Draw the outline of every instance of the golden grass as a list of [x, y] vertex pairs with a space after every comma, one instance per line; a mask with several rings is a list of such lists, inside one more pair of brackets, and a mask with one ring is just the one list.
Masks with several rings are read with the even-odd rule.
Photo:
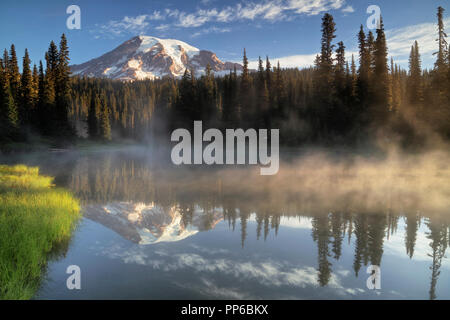
[[13, 166], [0, 165], [0, 299], [29, 299], [36, 293], [50, 253], [60, 244], [66, 242], [70, 238], [76, 222], [80, 216], [80, 209], [78, 201], [68, 192], [53, 186], [51, 177], [41, 176], [38, 168], [32, 168], [21, 165]]

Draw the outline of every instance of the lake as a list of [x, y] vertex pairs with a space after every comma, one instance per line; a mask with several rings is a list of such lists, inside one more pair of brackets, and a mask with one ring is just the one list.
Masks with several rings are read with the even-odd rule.
[[[450, 260], [447, 256], [450, 239], [450, 170], [446, 155], [404, 156], [394, 152], [388, 155], [356, 156], [318, 152], [283, 152], [278, 175], [272, 176], [259, 176], [259, 166], [230, 166], [216, 167], [172, 166], [146, 148], [76, 153], [68, 152], [11, 156], [2, 162], [40, 166], [42, 173], [55, 176], [55, 185], [69, 189], [82, 201], [83, 217], [66, 249], [50, 261], [35, 299], [450, 299]], [[81, 290], [68, 290], [66, 268], [75, 264], [81, 269]], [[379, 289], [369, 289], [367, 283], [372, 265], [380, 267]]]

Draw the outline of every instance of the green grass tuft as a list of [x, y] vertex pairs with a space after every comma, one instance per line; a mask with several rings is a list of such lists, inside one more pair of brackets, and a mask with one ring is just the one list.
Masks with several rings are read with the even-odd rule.
[[68, 192], [62, 189], [54, 188], [51, 177], [41, 176], [38, 168], [32, 168], [21, 165], [13, 166], [0, 165], [0, 299], [31, 299], [38, 288], [50, 254], [62, 243], [67, 243], [80, 216], [80, 209], [79, 202]]

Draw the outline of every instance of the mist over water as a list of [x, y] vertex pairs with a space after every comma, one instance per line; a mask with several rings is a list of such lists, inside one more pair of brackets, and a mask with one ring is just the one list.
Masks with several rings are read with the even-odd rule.
[[[131, 147], [106, 151], [49, 153], [10, 157], [4, 161], [40, 166], [43, 173], [55, 176], [56, 185], [68, 188], [82, 201], [85, 217], [69, 247], [66, 258], [50, 264], [48, 277], [37, 297], [92, 298], [174, 297], [215, 298], [388, 298], [450, 298], [450, 291], [445, 284], [450, 279], [450, 265], [446, 254], [450, 239], [450, 180], [449, 153], [447, 148], [414, 154], [401, 152], [393, 148], [388, 151], [356, 154], [340, 150], [307, 149], [294, 151], [287, 149], [281, 151], [280, 170], [276, 176], [260, 176], [259, 166], [173, 166], [166, 158], [170, 150]], [[63, 266], [76, 261], [93, 282], [89, 290], [74, 294], [57, 289], [64, 279]], [[377, 293], [366, 288], [366, 267], [370, 265], [381, 265], [384, 287]], [[113, 281], [121, 290], [113, 294], [106, 283], [100, 284], [94, 276], [101, 277], [103, 271], [123, 280]], [[417, 285], [415, 290], [407, 290], [411, 280]]]

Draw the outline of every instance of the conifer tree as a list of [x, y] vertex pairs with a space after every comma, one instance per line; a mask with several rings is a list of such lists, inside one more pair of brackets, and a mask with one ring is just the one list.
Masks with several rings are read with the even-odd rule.
[[43, 77], [42, 96], [40, 99], [40, 119], [41, 130], [44, 135], [51, 135], [55, 133], [55, 125], [56, 121], [55, 112], [55, 83], [54, 72], [52, 69], [54, 64], [53, 59], [48, 51], [45, 56], [46, 62], [46, 69], [45, 76], [42, 72]]
[[3, 54], [3, 60], [2, 58], [3, 64], [3, 68], [5, 75], [9, 82], [9, 80], [8, 76], [9, 76], [8, 66], [9, 62], [9, 55], [7, 50], [5, 48]]
[[46, 76], [52, 78], [52, 81], [55, 81], [57, 77], [58, 57], [58, 49], [54, 41], [51, 41], [47, 52], [46, 61], [47, 63]]
[[241, 87], [244, 92], [247, 92], [249, 88], [250, 84], [249, 72], [248, 65], [248, 59], [246, 54], [246, 50], [244, 47], [243, 62], [242, 79], [241, 83]]
[[203, 92], [202, 100], [201, 102], [203, 111], [202, 118], [206, 120], [207, 122], [211, 122], [216, 115], [215, 96], [215, 90], [214, 75], [212, 71], [211, 65], [208, 63], [205, 69], [205, 75], [202, 80]]
[[416, 40], [411, 48], [409, 60], [409, 74], [408, 89], [409, 103], [417, 105], [420, 104], [423, 99], [423, 95], [422, 78], [421, 80], [422, 73], [421, 62], [418, 43]]
[[253, 116], [254, 110], [251, 101], [250, 93], [251, 85], [251, 81], [249, 73], [248, 63], [248, 59], [246, 54], [246, 50], [244, 47], [243, 62], [243, 68], [241, 77], [240, 90], [240, 96], [239, 101], [240, 107], [240, 112], [242, 115], [242, 119], [245, 123], [245, 126], [252, 126], [251, 121], [253, 120]]
[[256, 116], [256, 122], [257, 128], [263, 128], [268, 125], [267, 121], [268, 119], [267, 113], [269, 106], [269, 96], [266, 79], [265, 71], [261, 57], [259, 57], [258, 64], [257, 86], [256, 90], [257, 90]]
[[358, 35], [359, 49], [359, 58], [358, 81], [358, 97], [360, 102], [364, 107], [367, 103], [369, 90], [369, 77], [371, 62], [370, 54], [368, 48], [366, 41], [366, 36], [364, 32], [363, 26], [361, 24], [360, 30]]
[[44, 105], [45, 97], [44, 98], [45, 90], [45, 76], [43, 67], [42, 60], [39, 61], [38, 78], [38, 91], [36, 107], [36, 111], [37, 115], [36, 117], [37, 125], [40, 130], [40, 131], [43, 135], [45, 132], [45, 103]]
[[36, 107], [38, 99], [39, 85], [39, 73], [36, 64], [33, 65], [32, 77], [33, 81], [32, 80], [33, 95], [32, 93], [33, 103], [35, 107]]
[[448, 54], [446, 36], [443, 16], [445, 9], [439, 5], [437, 14], [438, 22], [438, 37], [436, 40], [438, 43], [438, 50], [435, 54], [437, 58], [435, 65], [435, 69], [440, 73], [445, 73], [446, 69], [446, 55]]
[[438, 51], [434, 54], [438, 56], [434, 67], [432, 84], [434, 89], [435, 107], [440, 115], [437, 119], [431, 119], [438, 123], [439, 131], [447, 137], [450, 137], [450, 124], [449, 126], [450, 119], [450, 60], [448, 65], [447, 62], [447, 57], [449, 54], [447, 39], [447, 35], [445, 31], [444, 19], [443, 15], [445, 10], [440, 5], [437, 12], [438, 24], [438, 37], [436, 40], [438, 43]]
[[261, 84], [265, 81], [264, 72], [263, 62], [260, 56], [258, 59], [258, 82], [259, 86]]
[[33, 95], [34, 97], [33, 78], [32, 73], [30, 67], [30, 61], [28, 51], [29, 50], [25, 49], [25, 54], [23, 58], [23, 62], [21, 82], [20, 105], [19, 116], [20, 114], [20, 120], [22, 124], [27, 126], [31, 124], [32, 116], [34, 109], [34, 102]]
[[6, 132], [6, 111], [4, 108], [4, 101], [6, 93], [5, 90], [6, 85], [5, 84], [5, 71], [4, 66], [3, 59], [0, 58], [0, 143], [3, 139], [4, 141], [4, 136]]
[[[375, 73], [376, 63], [376, 57], [377, 59], [376, 52], [377, 48], [376, 47], [376, 41], [372, 32], [373, 31], [369, 31], [367, 39], [367, 50], [369, 65], [369, 79]], [[377, 35], [378, 33], [378, 29], [377, 29]]]
[[330, 114], [330, 109], [333, 108], [333, 99], [335, 95], [333, 63], [333, 56], [334, 46], [332, 42], [335, 37], [335, 24], [333, 16], [327, 13], [326, 13], [322, 19], [321, 53], [320, 54], [317, 67], [318, 69], [314, 84], [316, 93], [316, 101], [318, 109], [313, 112], [313, 117], [318, 118], [314, 121], [319, 125], [314, 130], [320, 135], [327, 135], [330, 129], [332, 120], [328, 115]]
[[392, 102], [392, 109], [396, 114], [399, 110], [401, 106], [402, 102], [402, 98], [401, 85], [402, 87], [401, 79], [399, 74], [397, 65], [393, 63], [395, 62], [391, 56], [391, 80]]
[[15, 48], [14, 44], [12, 44], [10, 50], [9, 58], [7, 66], [7, 69], [9, 84], [11, 90], [12, 98], [14, 99], [14, 103], [17, 104], [17, 103], [20, 99], [20, 76], [18, 62]]
[[374, 93], [373, 91], [374, 99], [374, 120], [382, 122], [386, 120], [387, 114], [391, 107], [391, 93], [389, 79], [389, 74], [386, 39], [384, 29], [383, 19], [380, 17], [379, 27], [376, 32], [377, 36], [375, 43], [374, 60], [375, 64], [374, 66], [373, 85]]
[[268, 94], [268, 105], [271, 106], [273, 105], [272, 84], [272, 67], [268, 56], [266, 56], [265, 77]]
[[103, 93], [101, 101], [101, 105], [100, 124], [100, 135], [101, 139], [107, 141], [111, 140], [111, 131], [109, 114], [109, 110], [108, 108], [105, 94]]
[[277, 65], [275, 72], [275, 92], [276, 106], [277, 110], [276, 112], [278, 116], [282, 118], [286, 116], [285, 103], [285, 86], [283, 77], [282, 72], [279, 61], [278, 60]]
[[354, 102], [356, 100], [357, 94], [357, 76], [355, 60], [353, 53], [352, 56], [350, 69], [351, 75], [351, 98]]
[[99, 126], [98, 122], [99, 110], [100, 102], [99, 98], [97, 94], [93, 95], [92, 94], [88, 112], [87, 123], [88, 136], [92, 139], [97, 139], [99, 136], [99, 129], [98, 131]]
[[[326, 87], [330, 88], [332, 79], [333, 57], [332, 58], [334, 47], [332, 41], [335, 37], [335, 23], [332, 15], [326, 13], [322, 19], [322, 29], [321, 50], [319, 66], [319, 71], [320, 77], [323, 82], [323, 88], [325, 89]], [[329, 92], [331, 90], [326, 90]]]
[[338, 44], [338, 47], [336, 51], [336, 56], [335, 77], [335, 85], [337, 89], [337, 94], [342, 94], [343, 92], [344, 87], [345, 83], [344, 81], [346, 70], [345, 52], [345, 48], [344, 44], [341, 40]]
[[3, 96], [1, 109], [2, 111], [2, 124], [3, 122], [5, 132], [3, 133], [7, 139], [14, 141], [18, 139], [19, 135], [19, 120], [18, 109], [16, 104], [13, 98], [10, 87], [7, 84], [6, 88], [3, 88], [3, 92], [2, 96]]
[[71, 96], [70, 95], [70, 75], [69, 60], [70, 62], [67, 40], [64, 33], [62, 34], [56, 61], [55, 77], [56, 105], [57, 125], [59, 133], [60, 134], [68, 138], [74, 134], [69, 121], [69, 108]]

